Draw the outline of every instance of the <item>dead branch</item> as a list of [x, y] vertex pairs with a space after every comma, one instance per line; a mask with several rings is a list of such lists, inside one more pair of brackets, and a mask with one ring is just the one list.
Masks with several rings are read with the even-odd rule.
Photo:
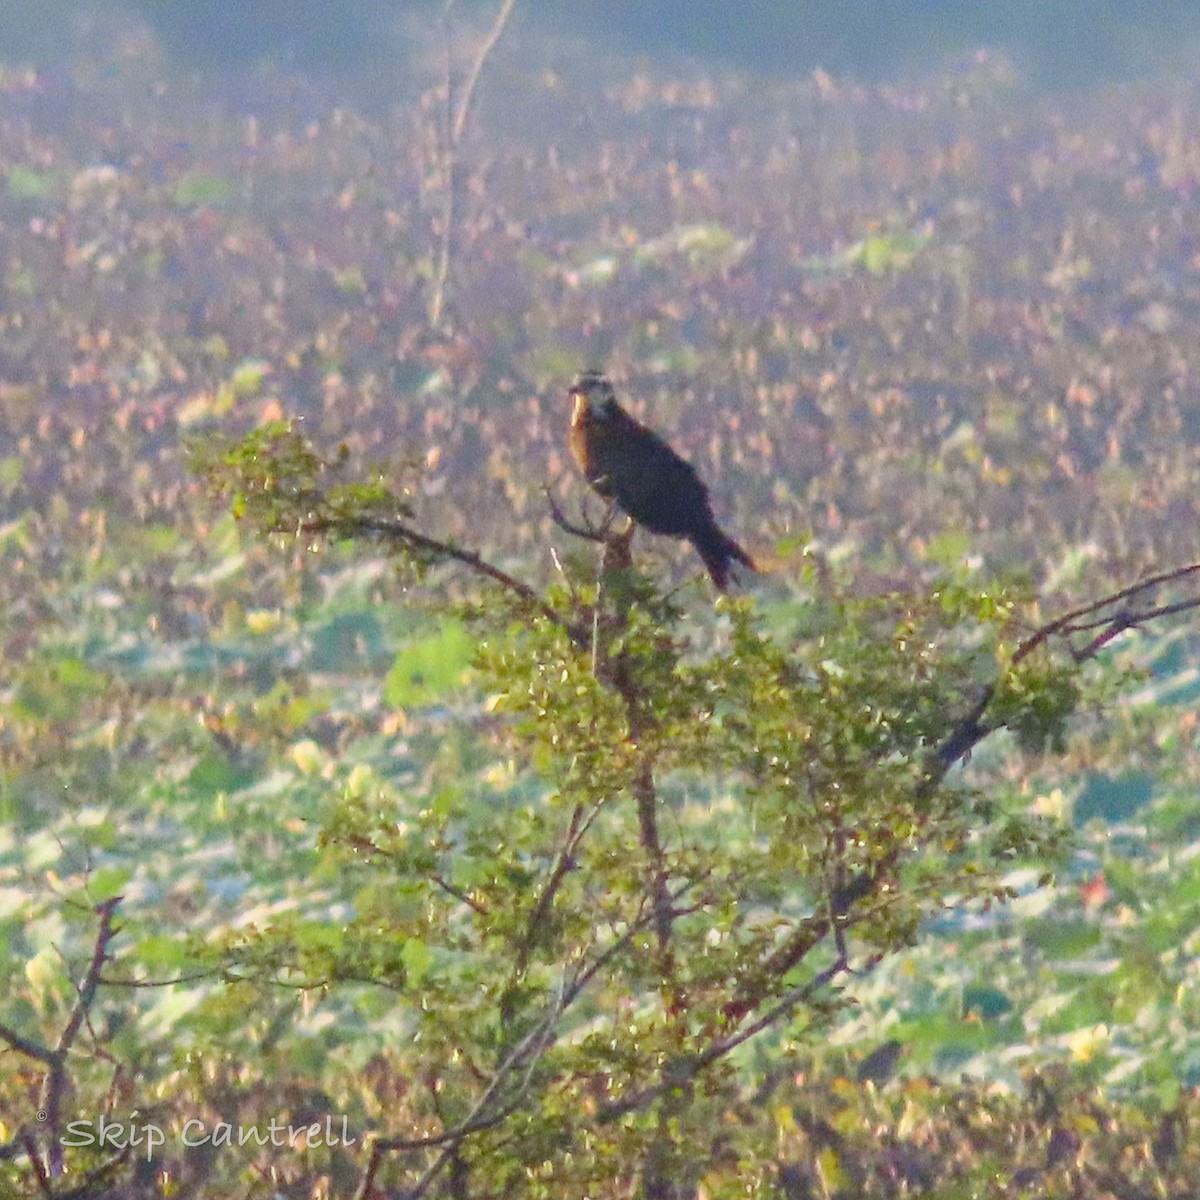
[[449, 14], [455, 0], [448, 0], [445, 10], [446, 30], [446, 48], [443, 87], [445, 95], [444, 117], [441, 135], [442, 178], [444, 191], [442, 221], [437, 264], [429, 309], [430, 326], [438, 328], [442, 322], [454, 244], [460, 176], [459, 148], [472, 110], [475, 94], [481, 74], [503, 33], [515, 5], [515, 0], [503, 0], [490, 29], [474, 59], [456, 103], [454, 93], [453, 55], [450, 43]]

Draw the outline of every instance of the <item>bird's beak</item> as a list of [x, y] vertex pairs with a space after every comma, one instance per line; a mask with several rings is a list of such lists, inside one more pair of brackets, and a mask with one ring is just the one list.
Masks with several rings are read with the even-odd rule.
[[572, 390], [569, 394], [573, 402], [573, 406], [571, 418], [571, 426], [576, 427], [587, 421], [589, 406], [586, 395], [581, 390]]

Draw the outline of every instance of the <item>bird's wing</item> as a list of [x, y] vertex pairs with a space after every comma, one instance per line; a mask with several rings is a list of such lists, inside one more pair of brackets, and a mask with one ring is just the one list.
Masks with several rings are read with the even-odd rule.
[[599, 464], [611, 491], [624, 511], [652, 532], [681, 535], [691, 532], [697, 525], [711, 520], [707, 489], [691, 466], [662, 439], [630, 417], [605, 440]]

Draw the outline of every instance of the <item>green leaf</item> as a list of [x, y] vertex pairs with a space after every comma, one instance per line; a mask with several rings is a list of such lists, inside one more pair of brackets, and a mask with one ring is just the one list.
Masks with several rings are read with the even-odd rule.
[[132, 953], [136, 960], [150, 972], [164, 974], [184, 968], [190, 960], [190, 948], [185, 938], [164, 933], [144, 936], [135, 943]]
[[93, 871], [87, 878], [87, 897], [94, 903], [100, 903], [121, 894], [132, 875], [132, 868], [128, 866], [106, 866]]
[[415, 986], [419, 984], [425, 976], [432, 964], [433, 956], [427, 944], [422, 940], [415, 938], [409, 938], [405, 942], [401, 951], [401, 960], [405, 968], [409, 984]]
[[477, 641], [461, 623], [449, 620], [440, 631], [405, 648], [398, 653], [386, 677], [383, 696], [386, 703], [393, 708], [418, 708], [445, 700], [451, 692], [463, 684], [465, 675], [476, 653]]

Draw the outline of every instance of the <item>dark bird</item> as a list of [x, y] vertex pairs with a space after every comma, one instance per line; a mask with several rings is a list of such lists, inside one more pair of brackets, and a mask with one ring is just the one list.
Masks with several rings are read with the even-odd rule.
[[699, 553], [717, 589], [724, 591], [728, 586], [732, 563], [740, 564], [752, 571], [757, 570], [750, 556], [716, 525], [706, 488], [691, 465], [673, 451], [666, 442], [623, 410], [618, 404], [611, 384], [600, 372], [587, 371], [576, 380], [569, 393], [573, 403], [568, 448], [590, 484], [604, 498], [614, 502], [639, 525], [656, 534], [688, 539]]

